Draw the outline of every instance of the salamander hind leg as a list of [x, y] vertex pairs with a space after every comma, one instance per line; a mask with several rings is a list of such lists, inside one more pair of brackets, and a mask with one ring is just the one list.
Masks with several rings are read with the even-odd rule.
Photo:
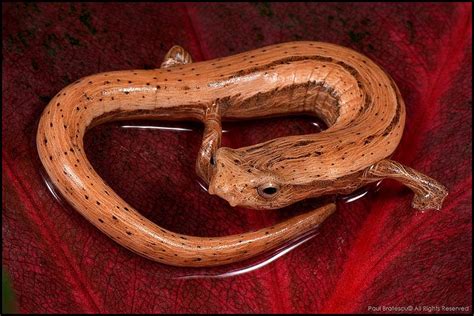
[[422, 210], [429, 209], [441, 209], [443, 201], [448, 193], [447, 189], [437, 181], [411, 168], [391, 160], [383, 160], [368, 168], [363, 175], [369, 180], [379, 180], [385, 178], [393, 179], [398, 181], [410, 188], [415, 194], [412, 203], [412, 207]]

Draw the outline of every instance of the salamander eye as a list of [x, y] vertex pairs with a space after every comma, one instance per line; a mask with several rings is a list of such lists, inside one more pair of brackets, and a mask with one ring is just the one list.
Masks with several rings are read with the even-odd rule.
[[257, 190], [259, 195], [264, 198], [269, 199], [274, 197], [278, 193], [280, 188], [278, 184], [272, 183], [267, 183], [265, 184], [260, 186]]

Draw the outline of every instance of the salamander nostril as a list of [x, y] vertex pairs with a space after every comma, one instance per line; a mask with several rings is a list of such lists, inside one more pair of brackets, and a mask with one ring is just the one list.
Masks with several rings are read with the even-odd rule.
[[210, 160], [210, 164], [213, 166], [215, 166], [215, 160], [214, 156], [211, 156]]

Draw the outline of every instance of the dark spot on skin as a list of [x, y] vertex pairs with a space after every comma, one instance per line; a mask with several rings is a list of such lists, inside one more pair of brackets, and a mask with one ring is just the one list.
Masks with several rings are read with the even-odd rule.
[[368, 136], [364, 141], [364, 144], [367, 144], [371, 142], [375, 136], [373, 135]]
[[117, 217], [116, 216], [112, 216], [112, 219], [117, 220]]
[[197, 258], [192, 261], [201, 261], [203, 259], [199, 258]]
[[176, 80], [180, 82], [183, 80], [181, 79]]
[[92, 81], [89, 81], [88, 84], [92, 84]]
[[299, 141], [294, 144], [295, 147], [303, 146], [308, 145], [314, 143], [314, 141], [306, 140], [302, 140], [304, 141]]
[[129, 94], [129, 91], [127, 91], [123, 92], [127, 95]]
[[158, 86], [157, 84], [156, 89], [160, 89], [161, 88], [159, 84]]
[[102, 204], [98, 201], [96, 201], [97, 206], [98, 205], [100, 205]]
[[127, 211], [128, 211], [130, 210], [126, 207], [123, 208]]
[[132, 81], [128, 81], [128, 83], [132, 83]]
[[98, 218], [99, 222], [104, 223], [104, 221], [103, 220], [99, 218], [99, 220]]
[[54, 124], [50, 123], [50, 127], [53, 127], [53, 125]]
[[89, 200], [88, 199], [90, 198], [86, 195], [85, 194], [85, 199]]
[[52, 162], [53, 158], [52, 155], [51, 157], [50, 155], [49, 158]]
[[125, 232], [129, 235], [132, 235], [132, 233], [128, 231]]

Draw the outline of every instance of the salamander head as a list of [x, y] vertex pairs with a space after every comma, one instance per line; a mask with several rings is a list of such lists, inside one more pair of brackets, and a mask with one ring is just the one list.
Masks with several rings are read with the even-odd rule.
[[295, 202], [292, 195], [293, 189], [292, 185], [286, 183], [282, 177], [274, 172], [267, 170], [260, 170], [247, 161], [243, 155], [236, 150], [225, 148], [221, 148], [216, 152], [214, 171], [209, 186], [209, 193], [217, 195], [228, 201], [231, 206], [239, 206], [257, 209], [273, 209], [283, 207]]

